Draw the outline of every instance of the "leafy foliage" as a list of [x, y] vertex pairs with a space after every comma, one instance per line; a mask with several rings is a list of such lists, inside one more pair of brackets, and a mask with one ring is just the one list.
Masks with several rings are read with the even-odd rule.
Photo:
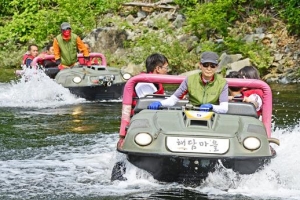
[[[258, 17], [252, 28], [272, 23], [270, 16], [260, 12], [268, 8], [276, 8], [270, 9], [273, 14], [278, 12], [282, 18], [287, 21], [289, 30], [293, 33], [300, 34], [300, 5], [299, 0], [209, 0], [174, 0], [187, 20], [185, 32], [191, 35], [196, 35], [201, 41], [191, 41], [187, 43], [182, 43], [175, 34], [173, 29], [169, 27], [170, 23], [167, 18], [161, 18], [153, 21], [154, 25], [159, 31], [152, 32], [149, 28], [141, 29], [144, 33], [133, 42], [127, 41], [124, 46], [132, 49], [132, 53], [127, 55], [129, 59], [138, 64], [143, 63], [145, 58], [151, 53], [158, 52], [162, 53], [169, 58], [173, 72], [178, 73], [195, 69], [195, 65], [198, 61], [200, 52], [208, 50], [219, 52], [236, 53], [240, 53], [244, 56], [250, 58], [252, 62], [261, 69], [267, 68], [272, 60], [268, 49], [261, 44], [255, 42], [251, 43], [246, 43], [238, 36], [229, 31], [237, 22], [248, 16], [254, 15]], [[87, 0], [83, 1], [65, 0], [0, 0], [0, 66], [9, 67], [19, 66], [22, 55], [26, 50], [29, 43], [35, 43], [42, 47], [56, 36], [59, 32], [59, 26], [63, 21], [67, 21], [71, 23], [73, 31], [78, 35], [83, 36], [90, 32], [93, 28], [97, 28], [111, 23], [115, 23], [112, 18], [106, 19], [101, 19], [105, 13], [119, 11], [122, 3], [129, 0]], [[125, 21], [120, 21], [118, 26], [128, 29], [135, 28]], [[128, 64], [126, 59], [120, 58], [113, 64]], [[224, 42], [219, 43], [213, 42], [221, 37]], [[113, 57], [113, 55], [105, 55], [108, 57]], [[153, 0], [150, 2], [158, 2]], [[136, 8], [133, 12], [137, 12]]]
[[222, 35], [227, 36], [228, 31], [227, 29], [233, 21], [237, 20], [239, 16], [239, 11], [242, 10], [242, 3], [247, 0], [217, 0], [202, 4], [198, 4], [193, 8], [189, 8], [186, 14], [187, 14], [188, 28], [205, 40], [205, 39], [209, 38], [212, 33], [217, 33]]
[[239, 53], [241, 53], [244, 57], [248, 57], [254, 65], [258, 67], [258, 69], [267, 68], [269, 67], [273, 60], [270, 50], [260, 43], [253, 42], [251, 43], [247, 43], [240, 38], [226, 38], [225, 42], [224, 43], [224, 49], [228, 49], [230, 54]]
[[[188, 46], [184, 45], [177, 40], [175, 35], [168, 34], [168, 37], [165, 35], [167, 31], [158, 33], [156, 32], [150, 32], [146, 34], [142, 34], [142, 36], [133, 42], [128, 43], [129, 47], [133, 49], [132, 55], [128, 55], [134, 63], [143, 63], [145, 58], [151, 54], [156, 52], [164, 54], [169, 60], [169, 65], [172, 70], [172, 73], [180, 73], [184, 71], [187, 71], [195, 69], [194, 64], [197, 63], [198, 55], [193, 52], [187, 52]], [[170, 39], [164, 39], [168, 38]]]
[[174, 0], [175, 3], [181, 7], [192, 7], [198, 4], [198, 0]]
[[300, 1], [298, 0], [270, 0], [270, 1], [275, 7], [278, 11], [281, 17], [286, 20], [288, 25], [288, 29], [291, 33], [299, 35], [300, 33]]
[[[41, 47], [53, 39], [59, 32], [59, 27], [62, 22], [66, 21], [71, 23], [73, 32], [81, 36], [88, 33], [92, 29], [96, 27], [98, 18], [96, 17], [106, 12], [116, 10], [124, 0], [87, 0], [83, 1], [65, 0], [11, 0], [2, 0], [6, 4], [1, 4], [1, 8], [6, 12], [2, 12], [3, 17], [0, 18], [0, 23], [4, 25], [0, 27], [0, 57], [10, 58], [10, 52], [17, 51], [21, 51], [25, 52], [29, 43], [35, 43]], [[20, 61], [15, 59], [15, 62], [10, 63], [11, 67], [19, 65]], [[0, 61], [1, 66], [6, 65], [5, 61]], [[11, 20], [7, 20], [7, 16], [11, 16]]]

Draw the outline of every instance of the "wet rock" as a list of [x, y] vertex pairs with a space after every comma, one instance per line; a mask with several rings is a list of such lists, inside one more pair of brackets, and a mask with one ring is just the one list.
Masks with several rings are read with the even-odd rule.
[[148, 20], [143, 24], [146, 26], [150, 28], [153, 28], [154, 26], [154, 21], [150, 19]]
[[143, 70], [143, 65], [141, 64], [142, 65], [138, 65], [131, 63], [130, 62], [127, 66], [123, 66], [121, 69], [122, 72], [125, 73], [123, 72], [129, 73], [134, 76], [140, 74]]
[[279, 54], [278, 53], [274, 54], [274, 61], [278, 61], [282, 59], [283, 58], [283, 54]]
[[256, 34], [260, 34], [264, 33], [264, 28], [262, 27], [257, 27], [259, 28], [255, 28], [255, 30]]
[[184, 17], [182, 16], [184, 15], [179, 15], [181, 14], [177, 15], [177, 16], [174, 22], [172, 23], [175, 28], [181, 28], [183, 25], [185, 21]]
[[93, 51], [98, 52], [104, 52], [108, 51], [112, 53], [116, 51], [118, 48], [123, 47], [123, 44], [126, 39], [127, 41], [127, 35], [125, 30], [123, 30], [115, 28], [104, 28], [102, 29], [97, 29], [92, 32], [84, 38], [84, 41], [86, 41], [90, 43], [93, 50]]
[[131, 15], [129, 15], [126, 17], [126, 21], [131, 25], [133, 25], [133, 22], [135, 18]]
[[133, 24], [137, 24], [143, 19], [139, 17], [138, 17], [133, 20]]
[[147, 17], [147, 13], [143, 11], [138, 11], [137, 16], [138, 18], [143, 19]]
[[231, 63], [230, 65], [230, 69], [234, 70], [232, 71], [237, 71], [246, 66], [251, 66], [251, 63], [249, 58], [247, 58], [245, 59]]
[[247, 43], [251, 43], [254, 42], [254, 35], [252, 34], [249, 34], [245, 35], [243, 39], [241, 40], [243, 40]]

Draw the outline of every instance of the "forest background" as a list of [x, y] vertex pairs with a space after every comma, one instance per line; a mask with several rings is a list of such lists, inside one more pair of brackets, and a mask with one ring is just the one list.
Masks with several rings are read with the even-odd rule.
[[[27, 50], [27, 46], [33, 43], [43, 47], [51, 41], [59, 32], [59, 25], [65, 21], [72, 23], [72, 30], [82, 38], [83, 38], [94, 29], [105, 26], [109, 23], [109, 19], [102, 19], [109, 13], [116, 15], [120, 15], [124, 17], [137, 14], [139, 8], [128, 10], [124, 4], [133, 1], [125, 0], [86, 0], [82, 1], [70, 0], [0, 0], [0, 68], [0, 82], [10, 81], [14, 76], [14, 70], [20, 67], [22, 56]], [[295, 38], [300, 36], [300, 0], [169, 0], [159, 1], [151, 0], [143, 1], [137, 0], [134, 2], [147, 3], [167, 3], [175, 7], [177, 12], [181, 13], [186, 19], [184, 27], [185, 33], [197, 36], [201, 45], [202, 50], [211, 50], [220, 53], [225, 52], [229, 54], [234, 54], [238, 53], [250, 58], [259, 69], [262, 74], [266, 72], [270, 66], [271, 50], [261, 43], [245, 43], [242, 39], [241, 34], [232, 34], [231, 28], [236, 26], [253, 16], [256, 18], [255, 23], [255, 27], [270, 27], [274, 26], [274, 19], [279, 20], [285, 24], [288, 34]], [[180, 73], [184, 72], [178, 66], [185, 66], [184, 71], [195, 69], [193, 64], [199, 59], [199, 55], [194, 51], [181, 46], [180, 43], [165, 44], [160, 38], [159, 34], [150, 36], [157, 42], [151, 43], [149, 38], [142, 37], [132, 42], [124, 43], [124, 48], [133, 48], [137, 46], [142, 46], [145, 50], [149, 49], [158, 50], [172, 60], [171, 62], [176, 73]], [[138, 55], [133, 55], [127, 59], [138, 64], [144, 61], [145, 57], [150, 52], [146, 51]], [[127, 64], [120, 61], [110, 60], [109, 52], [101, 52], [108, 56], [108, 66], [111, 62], [116, 66], [121, 67]], [[172, 35], [173, 30], [166, 24], [164, 20], [160, 20], [160, 28]], [[212, 42], [212, 38], [217, 39], [222, 39], [222, 43]]]

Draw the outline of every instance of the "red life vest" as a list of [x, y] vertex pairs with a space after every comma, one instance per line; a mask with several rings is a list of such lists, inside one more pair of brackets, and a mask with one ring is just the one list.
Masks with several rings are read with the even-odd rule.
[[90, 66], [91, 65], [99, 65], [98, 59], [94, 57], [90, 57], [90, 59], [91, 60], [87, 61], [82, 57], [78, 58], [78, 60], [79, 64], [84, 65]]
[[26, 64], [26, 60], [29, 59], [33, 60], [35, 58], [31, 55], [26, 53], [23, 55], [22, 65], [23, 63], [25, 65]]
[[[243, 96], [248, 97], [253, 94], [255, 94], [259, 95], [262, 100], [263, 100], [263, 91], [260, 89], [250, 89], [246, 90], [243, 90], [242, 92]], [[260, 116], [262, 112], [262, 107], [258, 112], [257, 110], [257, 115]]]

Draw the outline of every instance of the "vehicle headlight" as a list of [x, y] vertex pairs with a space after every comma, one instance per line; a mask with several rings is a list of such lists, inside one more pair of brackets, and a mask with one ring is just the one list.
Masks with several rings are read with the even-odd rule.
[[261, 145], [261, 141], [258, 138], [254, 137], [249, 137], [247, 138], [243, 141], [243, 143], [245, 148], [249, 150], [254, 150], [258, 149]]
[[125, 73], [121, 76], [123, 76], [123, 79], [128, 80], [131, 78], [131, 74], [127, 73]]
[[80, 78], [82, 77], [77, 77], [79, 76], [73, 78], [73, 82], [78, 84], [79, 83], [80, 83], [82, 79]]
[[152, 138], [150, 134], [143, 132], [142, 133], [138, 133], [135, 137], [135, 141], [138, 145], [143, 146], [149, 145], [152, 141]]

